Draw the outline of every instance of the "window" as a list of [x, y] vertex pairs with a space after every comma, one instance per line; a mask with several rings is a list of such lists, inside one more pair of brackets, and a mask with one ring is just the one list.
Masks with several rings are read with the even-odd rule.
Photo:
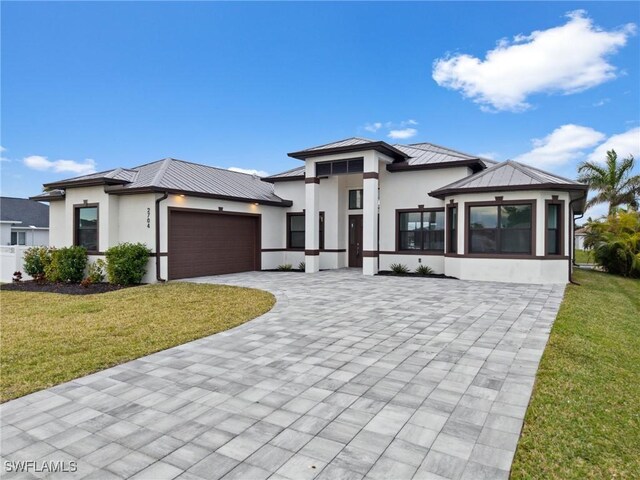
[[469, 236], [469, 253], [476, 253], [489, 254], [493, 253], [504, 254], [532, 254], [532, 204], [500, 204], [502, 205], [469, 206], [468, 226]]
[[[287, 248], [292, 249], [305, 249], [305, 213], [290, 213], [286, 215], [288, 220], [287, 233]], [[319, 248], [324, 250], [324, 212], [319, 212]]]
[[448, 242], [447, 253], [457, 254], [457, 240], [458, 234], [457, 230], [458, 214], [458, 210], [457, 205], [447, 206], [448, 218], [447, 217], [448, 228]]
[[399, 212], [398, 217], [398, 250], [444, 251], [444, 210], [434, 210], [432, 211], [411, 211]]
[[320, 162], [316, 163], [316, 176], [323, 176], [344, 174], [351, 173], [359, 173], [363, 172], [364, 166], [364, 162], [362, 158], [354, 158], [356, 159], [337, 160], [339, 161]]
[[11, 232], [11, 245], [26, 245], [26, 232]]
[[98, 251], [98, 206], [83, 206], [75, 208], [75, 220], [74, 245], [86, 247], [87, 251], [94, 252]]
[[359, 190], [349, 190], [349, 209], [353, 210], [354, 209], [363, 209], [363, 190], [361, 189]]
[[562, 255], [563, 246], [562, 243], [562, 203], [552, 203], [548, 201], [546, 205], [546, 255]]

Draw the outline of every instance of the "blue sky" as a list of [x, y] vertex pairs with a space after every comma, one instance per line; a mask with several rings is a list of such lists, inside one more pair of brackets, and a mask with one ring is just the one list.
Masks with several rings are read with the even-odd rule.
[[130, 167], [169, 156], [216, 166], [252, 169], [273, 173], [300, 165], [285, 153], [353, 135], [400, 143], [428, 141], [501, 160], [512, 158], [573, 177], [578, 161], [602, 157], [605, 149], [615, 145], [621, 155], [640, 155], [640, 3], [562, 3], [344, 3], [2, 2], [1, 129], [3, 195], [26, 196], [40, 192], [41, 184], [85, 172], [123, 166]]

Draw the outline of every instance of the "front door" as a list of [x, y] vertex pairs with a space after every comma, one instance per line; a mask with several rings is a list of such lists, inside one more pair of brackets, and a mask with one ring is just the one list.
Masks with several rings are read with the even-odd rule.
[[362, 215], [349, 215], [349, 267], [362, 267], [362, 242], [363, 236], [362, 219], [363, 219]]

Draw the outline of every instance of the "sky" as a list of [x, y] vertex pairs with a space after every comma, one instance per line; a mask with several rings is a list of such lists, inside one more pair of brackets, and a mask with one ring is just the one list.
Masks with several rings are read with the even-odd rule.
[[[130, 167], [169, 157], [216, 166], [271, 174], [301, 165], [286, 153], [356, 135], [394, 143], [430, 142], [502, 161], [512, 159], [575, 179], [579, 161], [603, 161], [607, 150], [614, 147], [620, 156], [640, 156], [640, 2], [483, 2], [365, 3], [69, 2], [4, 2], [0, 2], [1, 28], [1, 195], [24, 197], [40, 193], [43, 183], [118, 167]], [[604, 207], [588, 213], [603, 213]]]

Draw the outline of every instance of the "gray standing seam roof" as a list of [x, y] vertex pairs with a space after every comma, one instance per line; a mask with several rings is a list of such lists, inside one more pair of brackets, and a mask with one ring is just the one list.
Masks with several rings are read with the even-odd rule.
[[12, 221], [21, 222], [20, 227], [27, 227], [32, 226], [44, 228], [49, 228], [49, 206], [30, 199], [7, 197], [0, 197], [0, 220], [5, 221]]

